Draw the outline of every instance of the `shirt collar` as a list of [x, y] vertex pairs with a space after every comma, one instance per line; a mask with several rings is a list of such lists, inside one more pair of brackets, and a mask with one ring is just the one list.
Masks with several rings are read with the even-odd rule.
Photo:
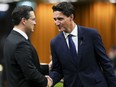
[[62, 32], [64, 33], [65, 38], [67, 38], [69, 34], [70, 34], [77, 37], [78, 33], [78, 29], [77, 25], [76, 25], [71, 33]]
[[26, 39], [28, 39], [28, 37], [26, 33], [21, 30], [17, 28], [13, 28], [13, 30], [19, 33]]

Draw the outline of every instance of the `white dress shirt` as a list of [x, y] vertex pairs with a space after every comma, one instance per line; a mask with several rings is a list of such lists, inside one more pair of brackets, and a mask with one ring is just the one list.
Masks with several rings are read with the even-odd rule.
[[75, 45], [77, 53], [78, 53], [78, 31], [77, 24], [71, 33], [67, 33], [63, 32], [65, 38], [68, 46], [69, 48], [68, 36], [69, 34], [73, 35], [72, 38], [73, 41]]
[[26, 33], [21, 30], [17, 28], [13, 28], [13, 30], [21, 34], [24, 38], [28, 40], [28, 37]]

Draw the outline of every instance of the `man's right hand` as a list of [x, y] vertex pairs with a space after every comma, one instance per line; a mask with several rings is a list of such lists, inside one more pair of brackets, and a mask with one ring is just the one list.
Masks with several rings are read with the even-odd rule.
[[48, 81], [47, 86], [48, 87], [52, 87], [53, 83], [53, 81], [48, 75], [44, 76], [46, 77]]

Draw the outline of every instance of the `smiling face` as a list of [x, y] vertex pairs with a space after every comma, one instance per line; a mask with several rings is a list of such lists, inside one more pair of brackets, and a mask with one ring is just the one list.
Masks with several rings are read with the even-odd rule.
[[59, 31], [63, 31], [69, 33], [72, 31], [73, 23], [73, 15], [71, 15], [68, 17], [61, 12], [59, 11], [54, 11], [53, 16], [55, 23], [58, 28]]

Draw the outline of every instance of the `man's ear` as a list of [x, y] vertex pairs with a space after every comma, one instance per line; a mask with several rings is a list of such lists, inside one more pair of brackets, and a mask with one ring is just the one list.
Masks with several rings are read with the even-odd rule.
[[24, 18], [22, 18], [21, 21], [24, 26], [27, 20]]
[[72, 13], [70, 16], [70, 20], [73, 21], [74, 17], [74, 15]]

